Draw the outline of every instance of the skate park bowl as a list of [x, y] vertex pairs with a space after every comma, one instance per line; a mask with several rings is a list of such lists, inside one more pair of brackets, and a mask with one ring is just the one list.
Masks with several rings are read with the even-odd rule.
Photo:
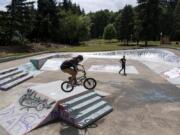
[[[179, 120], [178, 122], [180, 110], [179, 106], [180, 98], [180, 54], [175, 54], [173, 51], [165, 49], [151, 49], [122, 50], [107, 52], [55, 53], [28, 58], [24, 64], [24, 61], [13, 66], [6, 67], [2, 64], [5, 68], [1, 68], [0, 73], [0, 87], [3, 90], [7, 89], [9, 91], [0, 91], [0, 96], [1, 100], [0, 107], [0, 125], [3, 129], [0, 128], [0, 134], [7, 133], [11, 135], [21, 135], [26, 134], [30, 135], [47, 134], [52, 134], [73, 135], [80, 134], [81, 129], [89, 129], [93, 123], [97, 123], [97, 128], [93, 128], [87, 131], [91, 134], [97, 135], [102, 134], [108, 135], [111, 134], [133, 134], [132, 132], [140, 134], [148, 133], [147, 135], [153, 134], [158, 132], [160, 135], [168, 133], [173, 134], [179, 133]], [[71, 93], [64, 93], [60, 87], [62, 82], [66, 80], [68, 76], [60, 71], [60, 66], [64, 60], [69, 59], [80, 54], [84, 55], [85, 60], [83, 62], [86, 68], [88, 75], [96, 79], [98, 84], [94, 91], [87, 91], [84, 87], [80, 86], [76, 87]], [[119, 75], [118, 72], [121, 68], [119, 61], [125, 54], [127, 61], [127, 76]], [[59, 124], [59, 121], [66, 121], [66, 126]], [[57, 119], [58, 123], [46, 124]], [[71, 125], [76, 128], [68, 128], [68, 125]]]
[[107, 52], [102, 52], [92, 53], [88, 53], [86, 54], [90, 57], [108, 58], [117, 58], [119, 59], [123, 57], [124, 56], [126, 56], [127, 59], [142, 60], [146, 60], [156, 62], [162, 61], [167, 62], [178, 63], [180, 62], [180, 58], [173, 53], [164, 49], [155, 49], [151, 48], [153, 49], [142, 49], [126, 50], [115, 51]]

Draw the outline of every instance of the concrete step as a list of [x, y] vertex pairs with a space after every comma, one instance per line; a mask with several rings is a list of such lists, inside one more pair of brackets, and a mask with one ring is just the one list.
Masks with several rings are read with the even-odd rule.
[[76, 105], [84, 101], [85, 100], [87, 100], [93, 97], [97, 96], [98, 95], [94, 92], [91, 92], [87, 93], [83, 94], [85, 95], [79, 96], [68, 101], [62, 104], [64, 107], [71, 108], [71, 107]]
[[0, 89], [3, 90], [7, 90], [25, 81], [33, 77], [32, 75], [28, 75], [24, 76], [7, 84], [0, 86]]
[[10, 72], [0, 75], [0, 80], [5, 79], [3, 78], [8, 78], [9, 77], [23, 72], [24, 71], [17, 69], [19, 70], [15, 70], [11, 72]]
[[101, 108], [97, 110], [89, 115], [90, 116], [83, 117], [83, 119], [78, 119], [80, 120], [75, 122], [77, 123], [79, 128], [83, 128], [91, 124], [104, 116], [111, 112], [112, 112], [113, 109], [112, 108], [110, 105], [105, 105], [101, 107], [99, 107]]
[[100, 101], [95, 104], [86, 109], [79, 112], [78, 111], [78, 115], [77, 113], [74, 118], [76, 120], [74, 121], [79, 121], [89, 116], [90, 114], [95, 113], [96, 113], [96, 111], [100, 109], [106, 105], [108, 103], [104, 101]]
[[20, 78], [29, 74], [27, 72], [23, 72], [18, 74], [17, 74], [9, 77], [2, 80], [0, 80], [0, 86], [11, 82]]
[[16, 68], [11, 68], [3, 70], [0, 70], [0, 75], [5, 74], [9, 72], [11, 72], [19, 69], [15, 67]]
[[91, 98], [82, 102], [81, 103], [76, 105], [71, 108], [70, 107], [69, 113], [74, 113], [75, 111], [75, 113], [79, 112], [84, 109], [87, 108], [93, 104], [96, 103], [101, 100], [101, 97], [97, 96], [92, 98]]

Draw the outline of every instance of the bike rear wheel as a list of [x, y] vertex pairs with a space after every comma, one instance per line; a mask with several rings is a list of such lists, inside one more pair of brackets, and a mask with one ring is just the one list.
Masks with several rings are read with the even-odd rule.
[[71, 92], [74, 88], [75, 87], [71, 84], [70, 83], [69, 81], [64, 81], [61, 85], [61, 89], [65, 92]]
[[97, 83], [95, 79], [91, 78], [86, 78], [83, 83], [83, 85], [86, 89], [91, 90], [95, 88]]

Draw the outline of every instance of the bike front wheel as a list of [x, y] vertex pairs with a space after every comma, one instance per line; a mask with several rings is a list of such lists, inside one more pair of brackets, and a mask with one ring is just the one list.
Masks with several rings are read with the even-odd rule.
[[71, 84], [70, 83], [69, 81], [64, 81], [61, 85], [61, 89], [65, 92], [71, 92], [74, 88], [75, 87]]
[[86, 89], [91, 90], [95, 88], [97, 83], [95, 79], [91, 78], [88, 78], [84, 80], [83, 85]]

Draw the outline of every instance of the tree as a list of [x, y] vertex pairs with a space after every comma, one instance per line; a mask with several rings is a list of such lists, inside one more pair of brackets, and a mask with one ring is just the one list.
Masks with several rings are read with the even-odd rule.
[[147, 47], [148, 41], [149, 40], [155, 40], [159, 39], [159, 32], [160, 34], [159, 27], [159, 10], [160, 12], [159, 4], [159, 0], [138, 0], [138, 15], [141, 25], [142, 29], [140, 33], [141, 38], [144, 40], [145, 40], [145, 44]]
[[110, 40], [116, 37], [116, 30], [113, 24], [109, 24], [105, 27], [104, 31], [103, 36], [104, 39]]
[[102, 10], [100, 11], [99, 11], [95, 13], [90, 13], [89, 15], [91, 19], [92, 26], [91, 27], [91, 37], [94, 38], [101, 38], [103, 35], [104, 29], [110, 22], [111, 17], [110, 14], [109, 10]]
[[114, 23], [117, 33], [116, 34], [118, 39], [120, 39], [120, 35], [121, 27], [121, 12], [120, 10], [115, 20], [115, 23]]
[[64, 18], [61, 25], [62, 41], [63, 43], [72, 44], [70, 45], [78, 44], [80, 41], [87, 40], [89, 36], [90, 30], [90, 22], [89, 18], [88, 18], [84, 16], [79, 16], [75, 14], [73, 15], [69, 15]]
[[159, 25], [160, 32], [164, 33], [162, 34], [168, 36], [172, 39], [173, 39], [175, 35], [174, 32], [175, 31], [174, 26], [174, 20], [175, 22], [174, 15], [174, 10], [177, 3], [177, 0], [160, 0], [160, 16], [159, 14], [160, 22], [160, 27]]
[[63, 0], [62, 5], [63, 9], [67, 10], [65, 11], [69, 10], [69, 8], [72, 4], [70, 0]]
[[9, 40], [9, 21], [8, 14], [6, 12], [0, 11], [0, 45], [6, 45]]
[[138, 15], [137, 8], [135, 8], [134, 11], [134, 32], [133, 36], [134, 34], [134, 39], [137, 43], [137, 47], [139, 45], [140, 37], [140, 32], [142, 31], [141, 20], [139, 20]]
[[174, 12], [175, 22], [175, 38], [176, 40], [180, 40], [180, 0], [179, 0], [177, 4]]
[[75, 3], [74, 4], [70, 1], [72, 0], [63, 0], [61, 4], [60, 3], [61, 6], [60, 7], [64, 10], [68, 12], [69, 11], [73, 12], [72, 13], [72, 14], [76, 14], [80, 15], [84, 14], [84, 13], [83, 9], [82, 12], [80, 6]]
[[119, 33], [119, 37], [117, 38], [124, 40], [126, 40], [127, 42], [128, 45], [128, 42], [132, 37], [134, 32], [133, 33], [134, 29], [133, 30], [134, 26], [134, 15], [132, 6], [128, 5], [126, 5], [123, 10], [121, 16], [119, 30], [118, 29]]
[[59, 27], [59, 23], [58, 12], [55, 0], [38, 0], [38, 6], [37, 15], [37, 19], [36, 26], [34, 30], [36, 34], [36, 38], [41, 41], [46, 41], [44, 42], [51, 41], [58, 41], [58, 32], [60, 28]]
[[11, 4], [7, 6], [7, 11], [10, 21], [9, 25], [9, 29], [10, 41], [15, 40], [22, 40], [20, 41], [24, 42], [25, 38], [27, 35], [32, 29], [32, 16], [34, 9], [34, 5], [33, 7], [34, 2], [27, 2], [27, 0], [12, 0]]
[[79, 35], [78, 33], [79, 37], [79, 40], [82, 41], [88, 40], [90, 38], [90, 34], [91, 22], [90, 18], [87, 16], [79, 16]]

